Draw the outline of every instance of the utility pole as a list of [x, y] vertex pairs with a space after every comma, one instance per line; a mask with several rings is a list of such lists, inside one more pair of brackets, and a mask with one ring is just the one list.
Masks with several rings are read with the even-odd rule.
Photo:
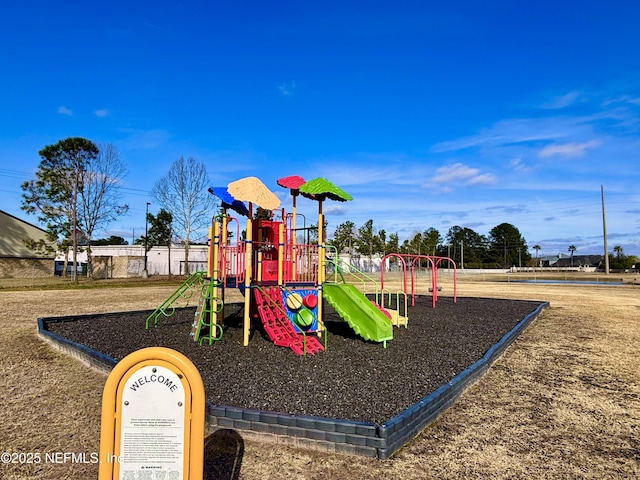
[[73, 233], [72, 231], [73, 238], [72, 242], [73, 248], [73, 261], [72, 280], [74, 283], [78, 283], [77, 268], [77, 256], [78, 248], [77, 227], [78, 201], [79, 179], [79, 174], [77, 165], [73, 165], [75, 169], [74, 174], [74, 181], [72, 191], [72, 198], [73, 202], [72, 213], [72, 225]]
[[507, 253], [506, 242], [506, 238], [504, 238], [503, 241], [503, 253], [504, 257], [503, 262], [503, 268], [507, 269]]
[[603, 224], [604, 249], [605, 275], [610, 273], [609, 263], [608, 248], [607, 241], [606, 220], [605, 211], [604, 192], [603, 185], [601, 185], [602, 210]]
[[148, 249], [148, 213], [150, 202], [146, 202], [145, 226], [145, 232], [144, 247], [145, 251], [144, 262], [144, 267], [142, 275], [143, 279], [148, 277], [148, 271], [147, 267], [148, 261], [148, 253], [147, 255]]
[[464, 246], [463, 241], [462, 239], [460, 243], [461, 249], [461, 269], [464, 270]]

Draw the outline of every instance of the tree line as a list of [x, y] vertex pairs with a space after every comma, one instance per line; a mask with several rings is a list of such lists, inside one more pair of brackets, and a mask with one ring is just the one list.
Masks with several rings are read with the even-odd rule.
[[[35, 214], [47, 232], [46, 241], [24, 240], [28, 247], [44, 253], [72, 250], [73, 263], [77, 265], [77, 254], [83, 247], [87, 253], [87, 277], [93, 278], [91, 246], [101, 244], [120, 245], [128, 243], [121, 237], [113, 236], [107, 239], [94, 239], [94, 234], [106, 230], [111, 223], [128, 212], [129, 206], [121, 202], [120, 186], [128, 171], [116, 147], [109, 143], [100, 145], [80, 137], [71, 137], [45, 147], [38, 152], [41, 159], [33, 179], [22, 183], [22, 209], [30, 214]], [[432, 226], [400, 243], [398, 234], [376, 229], [371, 219], [358, 228], [351, 220], [338, 225], [327, 243], [339, 253], [364, 256], [371, 262], [374, 255], [395, 252], [409, 254], [451, 257], [461, 268], [507, 268], [511, 266], [527, 266], [537, 262], [539, 244], [533, 247], [536, 253], [535, 259], [530, 255], [525, 238], [516, 227], [508, 223], [503, 223], [492, 228], [487, 235], [481, 235], [469, 228], [454, 225], [443, 235]], [[213, 211], [219, 203], [214, 196], [207, 193], [209, 182], [206, 166], [192, 158], [180, 158], [172, 163], [167, 174], [156, 182], [151, 191], [151, 198], [160, 208], [156, 215], [146, 212], [147, 231], [133, 243], [145, 245], [147, 251], [154, 245], [184, 244], [186, 273], [189, 273], [189, 245], [194, 244], [193, 237], [210, 224]], [[637, 260], [634, 256], [626, 257], [621, 246], [615, 246], [611, 264], [624, 268]], [[312, 243], [317, 242], [317, 225], [309, 228], [309, 238]], [[572, 259], [576, 248], [573, 244], [569, 249]], [[72, 276], [77, 282], [77, 270], [73, 267]], [[66, 263], [62, 271], [67, 272]]]
[[388, 234], [384, 229], [377, 230], [373, 224], [373, 220], [369, 220], [359, 227], [349, 220], [337, 226], [332, 238], [327, 242], [339, 253], [366, 256], [372, 263], [372, 257], [377, 254], [398, 253], [416, 255], [443, 256], [453, 259], [459, 267], [472, 268], [490, 268], [529, 265], [532, 258], [525, 239], [516, 227], [508, 223], [503, 223], [492, 228], [488, 235], [481, 235], [469, 228], [457, 226], [451, 226], [444, 236], [436, 228], [430, 227], [421, 232], [415, 232], [412, 236], [401, 243], [397, 233]]
[[[448, 257], [454, 260], [458, 267], [471, 268], [508, 268], [514, 266], [522, 267], [539, 265], [538, 255], [542, 247], [537, 244], [530, 248], [535, 251], [535, 257], [530, 253], [527, 243], [518, 228], [508, 223], [499, 224], [490, 230], [488, 235], [482, 235], [467, 227], [451, 226], [443, 236], [437, 229], [430, 227], [421, 232], [415, 232], [401, 243], [397, 233], [388, 234], [384, 229], [377, 230], [373, 224], [373, 220], [369, 220], [358, 228], [351, 220], [338, 225], [328, 243], [339, 253], [362, 256], [369, 259], [370, 266], [374, 255], [384, 255], [394, 253]], [[616, 244], [608, 255], [611, 268], [615, 270], [631, 269], [638, 264], [640, 260], [635, 255], [625, 255], [623, 247]], [[572, 265], [577, 247], [572, 244], [568, 248]]]

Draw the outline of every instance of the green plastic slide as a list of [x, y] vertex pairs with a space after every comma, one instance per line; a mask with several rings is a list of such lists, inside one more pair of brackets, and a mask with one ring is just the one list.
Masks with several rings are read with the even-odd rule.
[[379, 309], [362, 293], [353, 285], [345, 284], [325, 283], [322, 287], [324, 297], [328, 302], [344, 320], [348, 323], [355, 333], [367, 340], [377, 342], [385, 342], [393, 338], [392, 324], [383, 312]]

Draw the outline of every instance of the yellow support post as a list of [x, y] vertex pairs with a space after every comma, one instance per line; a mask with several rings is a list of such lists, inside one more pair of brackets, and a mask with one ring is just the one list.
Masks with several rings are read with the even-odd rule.
[[317, 308], [318, 322], [318, 331], [324, 331], [323, 314], [323, 294], [322, 290], [324, 282], [324, 276], [325, 248], [323, 235], [324, 217], [322, 213], [322, 203], [320, 203], [318, 218], [318, 251], [317, 274], [318, 290], [317, 294], [318, 302]]
[[251, 214], [249, 214], [247, 221], [245, 245], [246, 243], [245, 254], [245, 277], [244, 312], [244, 326], [243, 345], [248, 347], [249, 341], [250, 327], [251, 323], [250, 310], [251, 295], [252, 267], [252, 225]]
[[213, 217], [211, 225], [209, 225], [208, 230], [208, 237], [210, 242], [209, 244], [207, 262], [207, 277], [211, 278], [214, 267], [213, 268], [214, 260], [214, 241], [213, 226], [215, 222], [215, 217]]
[[284, 233], [284, 214], [283, 216], [283, 222], [279, 225], [279, 229], [278, 233], [279, 237], [278, 250], [278, 285], [283, 287], [284, 283], [283, 275], [284, 253], [284, 240], [285, 242]]

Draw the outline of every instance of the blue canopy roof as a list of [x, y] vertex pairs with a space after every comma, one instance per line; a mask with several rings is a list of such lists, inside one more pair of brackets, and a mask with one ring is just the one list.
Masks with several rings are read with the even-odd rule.
[[239, 214], [245, 216], [249, 215], [248, 209], [244, 203], [236, 199], [228, 192], [227, 187], [213, 187], [209, 188], [209, 192], [216, 196], [221, 200], [223, 208], [229, 208], [233, 210]]

